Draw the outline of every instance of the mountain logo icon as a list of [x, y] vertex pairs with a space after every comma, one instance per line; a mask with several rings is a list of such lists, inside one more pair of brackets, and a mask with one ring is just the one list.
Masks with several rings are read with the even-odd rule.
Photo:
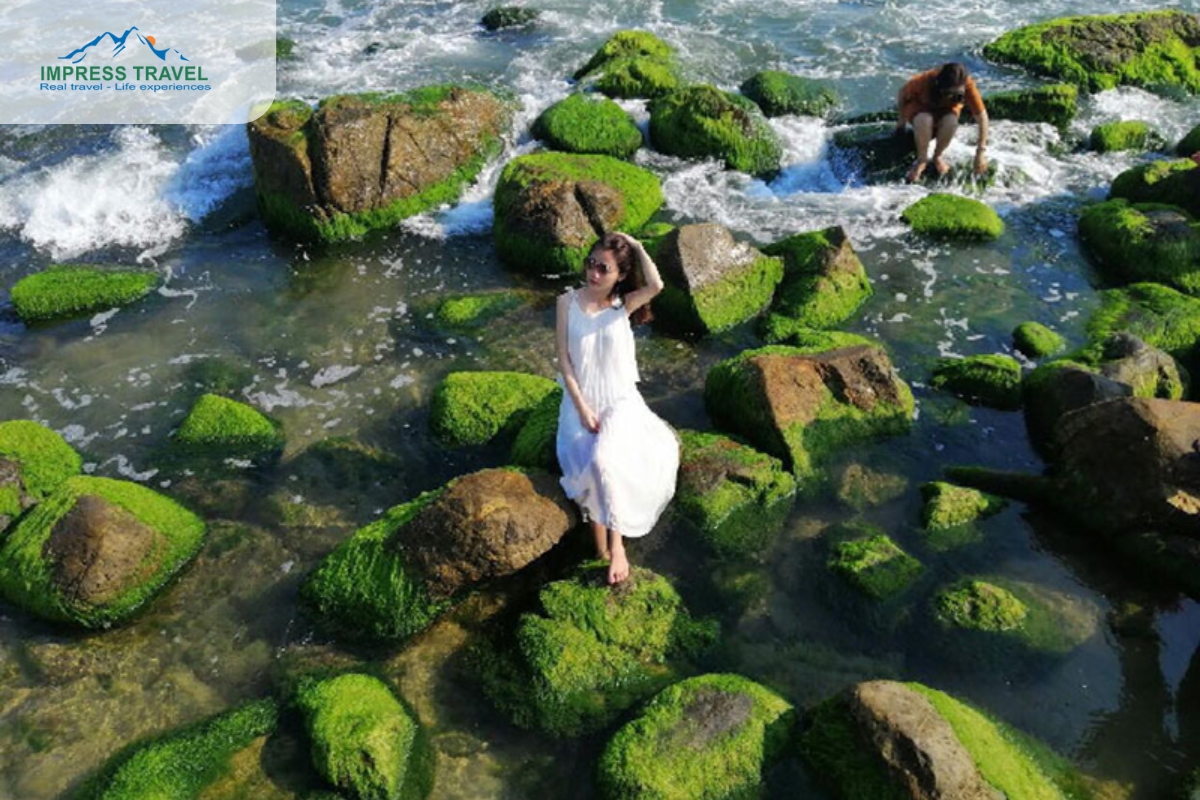
[[[144, 45], [161, 61], [168, 63], [188, 62], [189, 60], [176, 48], [158, 47], [156, 37], [142, 34], [137, 27], [132, 26], [119, 36], [109, 31], [104, 32], [89, 42], [58, 58], [68, 60], [73, 64], [79, 63], [95, 50], [97, 58], [105, 55], [105, 49], [102, 43], [112, 43], [108, 52], [109, 58], [115, 58], [127, 50], [127, 44], [136, 47], [137, 42]], [[132, 33], [134, 40], [129, 41]]]

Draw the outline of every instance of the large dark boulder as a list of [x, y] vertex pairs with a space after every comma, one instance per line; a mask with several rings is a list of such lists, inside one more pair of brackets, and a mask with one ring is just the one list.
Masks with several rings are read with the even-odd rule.
[[508, 129], [511, 112], [508, 104], [489, 92], [457, 86], [433, 86], [395, 95], [372, 93], [326, 97], [315, 110], [300, 101], [276, 101], [265, 115], [247, 125], [257, 194], [265, 221], [271, 229], [302, 239], [336, 241], [394, 225], [398, 221], [457, 198], [463, 188], [502, 147], [501, 135]]
[[1053, 434], [1059, 420], [1066, 414], [1099, 402], [1132, 396], [1132, 390], [1129, 386], [1100, 374], [1096, 368], [1089, 365], [1064, 359], [1043, 364], [1024, 376], [1021, 386], [1026, 424], [1030, 440], [1041, 453], [1048, 454], [1053, 451]]

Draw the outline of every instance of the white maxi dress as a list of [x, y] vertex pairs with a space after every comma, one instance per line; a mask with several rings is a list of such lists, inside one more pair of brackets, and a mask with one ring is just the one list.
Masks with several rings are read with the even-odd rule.
[[564, 391], [559, 416], [556, 449], [563, 475], [561, 483], [567, 495], [580, 506], [586, 519], [597, 521], [627, 537], [642, 537], [650, 531], [674, 494], [679, 461], [679, 443], [672, 429], [647, 406], [636, 385], [639, 380], [632, 329], [626, 311], [620, 303], [594, 313], [585, 312], [575, 291], [568, 296], [568, 350], [582, 394], [599, 419], [599, 432], [594, 434], [584, 428], [570, 395]]

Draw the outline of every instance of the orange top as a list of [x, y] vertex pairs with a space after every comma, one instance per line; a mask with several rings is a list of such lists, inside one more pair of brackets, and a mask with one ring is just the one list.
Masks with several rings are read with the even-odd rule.
[[951, 113], [957, 117], [965, 106], [977, 117], [985, 111], [983, 100], [972, 78], [966, 78], [964, 102], [950, 103], [938, 98], [936, 90], [936, 81], [940, 67], [915, 75], [900, 90], [898, 103], [902, 121], [911, 122], [916, 115], [923, 112], [931, 113], [935, 118]]

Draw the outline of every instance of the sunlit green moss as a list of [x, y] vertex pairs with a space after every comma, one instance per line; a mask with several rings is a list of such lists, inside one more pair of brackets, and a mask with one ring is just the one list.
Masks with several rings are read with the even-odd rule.
[[[764, 326], [764, 337], [769, 342], [779, 341], [796, 328], [831, 328], [849, 319], [872, 294], [871, 285], [861, 261], [847, 244], [841, 226], [836, 226], [828, 229], [795, 235], [763, 248], [765, 254], [784, 258], [784, 277], [775, 295], [770, 316]], [[842, 253], [843, 245], [848, 251]], [[781, 316], [786, 320], [775, 320]]]
[[514, 440], [510, 455], [512, 464], [519, 466], [561, 472], [557, 456], [557, 435], [560, 407], [563, 395], [562, 389], [556, 387], [556, 390], [546, 395], [538, 405], [531, 410], [519, 430]]
[[723, 160], [727, 167], [757, 175], [769, 175], [779, 170], [783, 150], [779, 139], [753, 102], [743, 97], [724, 92], [712, 86], [702, 85], [685, 88], [650, 103], [650, 135], [655, 148], [665, 153], [685, 158], [715, 158]]
[[619, 158], [629, 158], [642, 146], [642, 133], [628, 113], [613, 101], [576, 92], [542, 112], [535, 122], [532, 131], [534, 136], [544, 141], [552, 149], [573, 153], [586, 153], [607, 155]]
[[900, 217], [917, 233], [937, 238], [956, 239], [973, 239], [988, 240], [997, 238], [1004, 232], [1004, 224], [995, 211], [981, 201], [950, 194], [935, 193], [927, 196], [904, 210]]
[[1010, 356], [990, 354], [959, 358], [940, 358], [932, 373], [930, 384], [933, 388], [948, 391], [965, 400], [996, 408], [1008, 410], [1019, 408], [1021, 404], [1021, 369], [1019, 363]]
[[986, 106], [989, 118], [996, 121], [1001, 119], [1022, 122], [1044, 122], [1064, 129], [1076, 116], [1078, 91], [1075, 86], [1066, 83], [1029, 89], [990, 94], [986, 98]]
[[1018, 325], [1013, 332], [1014, 347], [1020, 352], [1030, 358], [1040, 358], [1056, 354], [1066, 348], [1066, 343], [1062, 336], [1046, 326], [1036, 322], [1025, 322]]
[[613, 35], [574, 76], [575, 80], [591, 79], [595, 81], [597, 89], [610, 97], [633, 98], [653, 98], [672, 92], [681, 85], [673, 48], [653, 34], [645, 31], [623, 30]]
[[431, 427], [441, 441], [458, 446], [483, 444], [505, 430], [516, 430], [536, 407], [548, 396], [560, 390], [555, 382], [539, 376], [513, 372], [457, 372], [447, 375], [434, 391], [430, 409]]
[[66, 479], [79, 474], [82, 466], [82, 458], [58, 433], [38, 423], [28, 420], [12, 420], [0, 423], [0, 456], [18, 463], [26, 491], [36, 500], [43, 499], [56, 489]]
[[838, 95], [827, 84], [778, 71], [767, 70], [757, 73], [741, 85], [740, 91], [757, 104], [768, 118], [791, 114], [818, 117], [828, 114], [838, 103]]
[[1200, 294], [1200, 225], [1175, 207], [1148, 203], [1130, 204], [1122, 198], [1088, 206], [1084, 209], [1079, 222], [1080, 239], [1086, 251], [1109, 281], [1116, 283], [1151, 281], [1162, 283], [1193, 295]]
[[177, 446], [197, 454], [224, 457], [255, 457], [269, 454], [282, 450], [284, 439], [281, 425], [249, 405], [213, 394], [205, 394], [198, 399], [176, 433], [174, 440]]
[[1146, 122], [1138, 120], [1125, 120], [1101, 124], [1093, 129], [1090, 135], [1089, 144], [1092, 150], [1102, 153], [1130, 150], [1142, 150], [1152, 148], [1159, 142]]
[[998, 513], [1006, 504], [1004, 500], [976, 490], [943, 482], [932, 482], [923, 485], [921, 489], [924, 506], [922, 514], [922, 522], [926, 530], [934, 531], [952, 528], [970, 523], [978, 519]]
[[873, 597], [881, 599], [887, 598], [904, 590], [919, 576], [923, 568], [920, 562], [905, 552], [887, 535], [882, 533], [866, 538], [850, 539], [833, 544], [828, 564], [831, 569], [844, 577], [860, 590]]
[[148, 294], [159, 282], [158, 273], [146, 270], [115, 269], [84, 265], [59, 265], [23, 278], [12, 287], [10, 294], [12, 302], [21, 318], [27, 322], [77, 316], [126, 305]]

